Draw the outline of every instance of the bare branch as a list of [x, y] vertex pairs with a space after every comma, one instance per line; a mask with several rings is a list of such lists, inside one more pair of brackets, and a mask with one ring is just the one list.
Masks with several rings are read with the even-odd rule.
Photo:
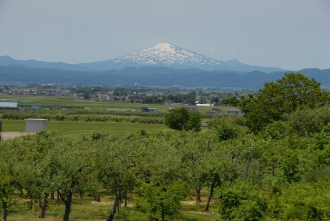
[[132, 163], [133, 164], [130, 164], [125, 168], [128, 169], [132, 167], [135, 167], [136, 165]]

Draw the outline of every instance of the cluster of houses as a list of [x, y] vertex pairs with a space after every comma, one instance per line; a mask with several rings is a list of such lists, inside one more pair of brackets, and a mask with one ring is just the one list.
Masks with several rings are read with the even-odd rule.
[[[187, 89], [182, 91], [169, 91], [165, 89], [145, 89], [139, 92], [139, 89], [128, 89], [124, 91], [126, 93], [116, 93], [117, 90], [114, 87], [113, 89], [109, 88], [101, 91], [97, 90], [90, 89], [87, 97], [85, 93], [82, 93], [82, 90], [75, 87], [69, 87], [71, 86], [64, 87], [52, 85], [35, 86], [23, 85], [19, 86], [0, 86], [0, 94], [9, 95], [23, 95], [46, 96], [71, 96], [78, 97], [84, 99], [88, 98], [91, 99], [119, 100], [126, 100], [126, 102], [130, 102], [133, 98], [138, 103], [142, 100], [137, 96], [150, 97], [162, 97], [165, 95], [187, 94], [191, 92]], [[198, 103], [201, 99], [205, 99], [209, 100], [213, 98], [220, 100], [224, 98], [230, 97], [235, 95], [235, 93], [227, 91], [219, 91], [215, 92], [207, 92], [197, 95], [196, 96], [196, 105], [208, 105], [206, 104]]]
[[[3, 110], [9, 110], [18, 111], [23, 109], [25, 109], [18, 106], [18, 102], [11, 101], [11, 102], [5, 101], [7, 102], [0, 102], [0, 111]], [[68, 110], [68, 108], [64, 107], [63, 107], [60, 105], [54, 105], [50, 107], [52, 108], [46, 108], [46, 110]], [[157, 112], [157, 108], [145, 107], [141, 107], [141, 112]], [[231, 115], [243, 115], [244, 113], [240, 110], [228, 110], [228, 114]], [[221, 110], [218, 108], [213, 108], [207, 113], [210, 114], [221, 114]], [[40, 110], [42, 109], [41, 106], [37, 105], [33, 105], [29, 108], [27, 109], [32, 110]], [[187, 108], [189, 113], [197, 113], [198, 111], [198, 109], [193, 107], [188, 107], [190, 108]], [[171, 112], [173, 109], [173, 107], [169, 107], [171, 108], [168, 108], [168, 112]]]
[[64, 90], [63, 91], [61, 87], [51, 88], [41, 88], [41, 89], [35, 86], [36, 87], [29, 87], [31, 88], [23, 87], [15, 87], [11, 88], [7, 87], [3, 87], [1, 88], [1, 92], [0, 94], [9, 95], [21, 95], [40, 96], [71, 96], [72, 94], [69, 89]]

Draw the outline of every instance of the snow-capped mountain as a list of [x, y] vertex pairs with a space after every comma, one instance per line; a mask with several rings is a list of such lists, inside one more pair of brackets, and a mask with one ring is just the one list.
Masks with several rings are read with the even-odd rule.
[[282, 70], [278, 68], [272, 68], [255, 66], [244, 63], [234, 59], [227, 61], [219, 61], [174, 45], [170, 43], [166, 42], [164, 43], [160, 43], [152, 47], [143, 50], [138, 52], [134, 52], [130, 54], [116, 58], [110, 60], [90, 63], [79, 64], [79, 65], [90, 69], [103, 70], [118, 69], [122, 69], [128, 67], [163, 66], [173, 68], [185, 69], [190, 68], [197, 68], [203, 70], [219, 70], [242, 71], [262, 71], [266, 72], [277, 71]]
[[193, 68], [207, 71], [220, 70], [245, 72], [256, 71], [268, 72], [277, 71], [283, 71], [282, 69], [278, 68], [256, 66], [244, 63], [234, 59], [226, 61], [219, 61], [191, 51], [182, 48], [166, 42], [167, 43], [160, 43], [152, 47], [120, 57], [109, 60], [88, 63], [74, 64], [68, 64], [61, 62], [46, 62], [31, 60], [22, 61], [13, 59], [7, 56], [0, 57], [0, 65], [22, 65], [35, 68], [46, 68], [68, 70], [100, 71], [113, 70], [115, 69], [120, 70], [129, 67], [165, 67], [179, 69], [189, 69]]
[[207, 57], [191, 51], [187, 50], [166, 42], [167, 43], [160, 43], [154, 46], [144, 50], [137, 52], [132, 53], [128, 55], [113, 59], [110, 61], [117, 63], [125, 63], [130, 64], [134, 63], [139, 65], [166, 66], [178, 66], [180, 67], [185, 66], [194, 67], [204, 65], [217, 65], [223, 63], [221, 62]]

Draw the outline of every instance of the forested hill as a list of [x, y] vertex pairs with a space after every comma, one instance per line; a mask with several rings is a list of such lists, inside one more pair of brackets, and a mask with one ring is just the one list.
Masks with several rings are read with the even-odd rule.
[[[132, 85], [151, 86], [168, 86], [179, 85], [185, 87], [227, 87], [250, 88], [254, 89], [261, 88], [265, 82], [275, 81], [283, 76], [285, 72], [277, 72], [265, 73], [257, 71], [249, 72], [245, 72], [223, 71], [219, 70], [213, 71], [204, 71], [197, 69], [177, 69], [162, 67], [127, 68], [120, 70], [113, 70], [97, 72], [63, 70], [40, 68], [34, 68], [18, 65], [0, 65], [0, 83], [30, 83], [47, 84], [52, 83], [61, 84], [84, 85], [97, 85], [110, 86], [117, 85], [128, 86]], [[304, 69], [296, 72], [301, 73], [320, 82], [325, 87], [330, 87], [330, 69], [321, 70], [319, 69]]]

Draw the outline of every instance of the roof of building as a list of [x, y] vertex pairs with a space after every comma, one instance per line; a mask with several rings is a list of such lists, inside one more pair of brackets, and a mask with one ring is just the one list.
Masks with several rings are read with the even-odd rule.
[[212, 104], [196, 104], [196, 106], [212, 106]]
[[13, 108], [17, 108], [18, 106], [18, 102], [0, 102], [0, 107], [1, 107], [4, 108], [2, 107]]
[[32, 118], [28, 118], [24, 120], [27, 121], [48, 121], [48, 119], [40, 119]]

